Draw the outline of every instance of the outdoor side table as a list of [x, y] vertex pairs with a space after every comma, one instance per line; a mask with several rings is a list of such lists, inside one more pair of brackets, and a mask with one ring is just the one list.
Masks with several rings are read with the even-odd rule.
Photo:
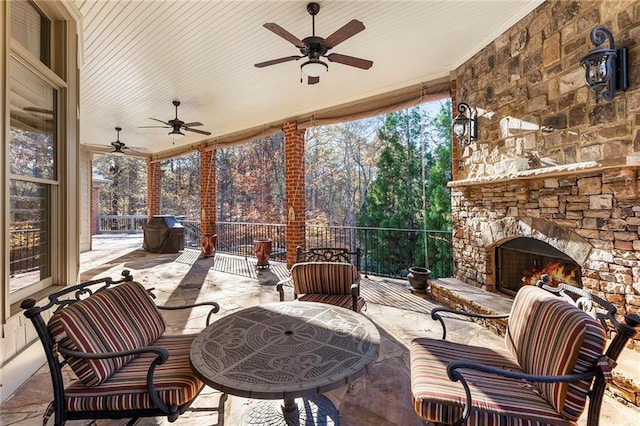
[[334, 404], [321, 394], [346, 384], [363, 374], [376, 357], [380, 346], [380, 335], [374, 324], [364, 315], [342, 308], [326, 304], [294, 301], [269, 304], [247, 308], [219, 319], [204, 329], [194, 341], [191, 348], [191, 364], [206, 384], [225, 393], [242, 397], [268, 400], [254, 403], [242, 420], [245, 425], [335, 424], [339, 424], [338, 412]]

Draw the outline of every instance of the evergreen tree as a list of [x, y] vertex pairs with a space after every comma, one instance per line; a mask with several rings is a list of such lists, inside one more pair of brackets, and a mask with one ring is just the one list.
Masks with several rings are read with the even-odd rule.
[[426, 216], [426, 229], [433, 230], [451, 230], [451, 193], [447, 185], [452, 178], [452, 135], [451, 102], [447, 101], [441, 105], [439, 112], [430, 122], [430, 148], [427, 152], [426, 162], [428, 171], [425, 190], [427, 203]]
[[[387, 114], [384, 124], [377, 134], [384, 146], [378, 161], [378, 174], [369, 189], [359, 222], [360, 226], [411, 229], [422, 229], [422, 196], [421, 173], [422, 168], [421, 147], [425, 142], [422, 130], [423, 114], [419, 108], [414, 108], [403, 111]], [[383, 232], [370, 232], [365, 247], [370, 248], [369, 257], [376, 264], [380, 273], [394, 275], [414, 263], [420, 251], [417, 250], [419, 235], [415, 233], [407, 233], [405, 239], [391, 238]]]
[[[451, 198], [447, 184], [451, 179], [451, 109], [449, 100], [443, 104], [435, 117], [431, 118], [419, 107], [386, 115], [385, 125], [377, 133], [384, 146], [377, 164], [378, 171], [376, 178], [369, 188], [362, 213], [359, 218], [359, 226], [420, 230], [451, 230]], [[408, 232], [400, 240], [397, 233], [367, 232], [365, 246], [379, 273], [392, 275], [406, 272], [409, 266], [441, 267], [450, 258], [450, 244], [435, 234], [426, 239], [424, 233]], [[442, 271], [448, 271], [448, 267], [442, 267]]]
[[[439, 112], [430, 122], [429, 130], [430, 147], [427, 151], [426, 161], [427, 167], [425, 190], [426, 207], [425, 212], [425, 229], [448, 231], [452, 230], [451, 211], [451, 194], [447, 184], [452, 178], [452, 163], [451, 102], [447, 101], [441, 105]], [[426, 239], [428, 258], [428, 266], [436, 277], [448, 276], [452, 270], [452, 248], [450, 242], [442, 235], [430, 233]]]

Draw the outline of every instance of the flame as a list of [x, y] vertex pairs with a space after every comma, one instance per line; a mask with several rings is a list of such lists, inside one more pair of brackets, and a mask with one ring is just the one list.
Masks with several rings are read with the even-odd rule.
[[523, 276], [522, 279], [523, 284], [535, 285], [541, 277], [541, 275], [546, 274], [550, 275], [552, 279], [552, 285], [556, 286], [560, 283], [564, 283], [579, 287], [578, 275], [579, 267], [559, 262], [549, 262], [542, 268], [534, 268]]

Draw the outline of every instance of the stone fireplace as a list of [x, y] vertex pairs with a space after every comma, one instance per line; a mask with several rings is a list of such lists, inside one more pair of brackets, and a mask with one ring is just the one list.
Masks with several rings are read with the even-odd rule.
[[565, 282], [585, 288], [615, 304], [620, 313], [637, 312], [640, 305], [640, 297], [635, 294], [640, 286], [640, 242], [638, 238], [640, 226], [640, 198], [637, 191], [640, 186], [636, 166], [576, 172], [568, 174], [561, 168], [530, 173], [524, 172], [505, 179], [479, 179], [452, 182], [452, 213], [454, 228], [454, 273], [456, 278], [468, 284], [491, 291], [502, 291], [513, 295], [527, 277], [536, 279], [531, 270], [545, 268], [549, 262], [555, 261], [567, 268]]
[[[609, 102], [595, 102], [594, 95], [585, 85], [585, 74], [579, 62], [594, 47], [589, 34], [596, 25], [605, 25], [615, 34], [618, 48], [627, 47], [630, 57], [640, 58], [640, 1], [622, 2], [588, 2], [549, 0], [490, 42], [480, 51], [458, 66], [451, 76], [452, 109], [455, 116], [457, 103], [464, 102], [477, 111], [478, 123], [477, 139], [465, 143], [453, 142], [453, 179], [451, 183], [454, 266], [454, 278], [467, 284], [493, 292], [514, 293], [550, 262], [556, 262], [570, 271], [558, 279], [577, 285], [613, 303], [620, 314], [640, 312], [640, 97], [640, 65], [629, 66], [629, 88]], [[640, 352], [640, 338], [633, 345]]]

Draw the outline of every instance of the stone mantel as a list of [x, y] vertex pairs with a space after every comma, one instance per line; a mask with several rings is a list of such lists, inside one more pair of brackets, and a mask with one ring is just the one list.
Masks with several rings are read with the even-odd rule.
[[483, 176], [472, 178], [452, 181], [448, 183], [448, 187], [460, 187], [482, 185], [519, 180], [525, 180], [545, 178], [558, 178], [575, 175], [581, 173], [603, 172], [609, 175], [610, 179], [621, 180], [625, 180], [635, 185], [637, 181], [637, 172], [640, 167], [640, 156], [630, 156], [625, 158], [599, 162], [591, 161], [566, 165], [545, 167], [541, 168], [524, 170], [505, 174], [489, 176]]

